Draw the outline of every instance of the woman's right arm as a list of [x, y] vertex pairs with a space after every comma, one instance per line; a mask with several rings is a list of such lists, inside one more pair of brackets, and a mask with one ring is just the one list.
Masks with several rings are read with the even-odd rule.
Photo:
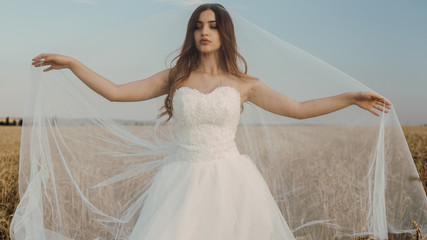
[[169, 68], [145, 79], [118, 85], [103, 77], [76, 60], [70, 57], [56, 54], [41, 54], [32, 59], [34, 67], [50, 66], [42, 71], [46, 72], [55, 69], [69, 68], [81, 81], [94, 91], [110, 101], [124, 102], [135, 101], [141, 101], [151, 99], [168, 93], [168, 84]]

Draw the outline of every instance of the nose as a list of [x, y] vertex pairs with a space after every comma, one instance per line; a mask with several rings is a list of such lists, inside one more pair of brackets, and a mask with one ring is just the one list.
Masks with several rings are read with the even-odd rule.
[[208, 29], [209, 31], [207, 24], [205, 24], [202, 28], [201, 34], [203, 35], [201, 36], [207, 36], [208, 34]]

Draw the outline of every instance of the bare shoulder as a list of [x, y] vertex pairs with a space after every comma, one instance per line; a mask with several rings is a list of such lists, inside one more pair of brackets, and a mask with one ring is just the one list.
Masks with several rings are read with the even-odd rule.
[[270, 88], [266, 85], [259, 79], [255, 77], [247, 75], [243, 82], [245, 82], [245, 86], [243, 89], [244, 93], [245, 101], [256, 102], [259, 97], [262, 96], [270, 96], [276, 93], [275, 92], [275, 91]]
[[239, 77], [235, 77], [236, 88], [238, 89], [241, 95], [243, 102], [247, 101], [250, 97], [253, 91], [259, 83], [260, 81], [258, 78], [250, 75], [245, 75], [247, 74], [244, 75]]
[[251, 89], [255, 86], [261, 82], [259, 78], [249, 75], [245, 75], [239, 79], [243, 80], [241, 81], [244, 86], [245, 84], [245, 88], [250, 89]]
[[252, 83], [260, 80], [256, 77], [249, 75], [245, 74], [241, 79], [247, 82]]

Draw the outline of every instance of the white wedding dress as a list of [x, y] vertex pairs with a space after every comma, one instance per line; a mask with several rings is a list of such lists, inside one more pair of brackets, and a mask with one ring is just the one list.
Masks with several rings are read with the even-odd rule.
[[177, 89], [174, 98], [174, 123], [178, 145], [176, 151], [168, 156], [167, 163], [157, 174], [154, 178], [139, 218], [130, 237], [133, 240], [146, 240], [150, 239], [165, 240], [216, 240], [220, 239], [229, 240], [237, 239], [242, 240], [282, 240], [295, 239], [284, 219], [265, 181], [252, 161], [248, 156], [240, 154], [234, 141], [240, 114], [241, 101], [239, 92], [234, 88], [227, 86], [221, 86], [209, 93], [202, 93], [195, 89], [184, 87]]

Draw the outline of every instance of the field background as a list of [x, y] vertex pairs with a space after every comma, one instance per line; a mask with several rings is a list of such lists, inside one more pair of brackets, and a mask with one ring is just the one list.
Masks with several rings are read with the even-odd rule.
[[[21, 127], [15, 126], [5, 126], [0, 128], [0, 240], [9, 239], [8, 230], [9, 232], [9, 225], [19, 201], [18, 191], [18, 187], [19, 155], [20, 143]], [[403, 130], [411, 152], [416, 166], [425, 190], [427, 193], [427, 126], [404, 126]], [[407, 235], [401, 238], [393, 238], [396, 239], [417, 239], [417, 236], [409, 236]], [[427, 236], [427, 233], [422, 234]]]

